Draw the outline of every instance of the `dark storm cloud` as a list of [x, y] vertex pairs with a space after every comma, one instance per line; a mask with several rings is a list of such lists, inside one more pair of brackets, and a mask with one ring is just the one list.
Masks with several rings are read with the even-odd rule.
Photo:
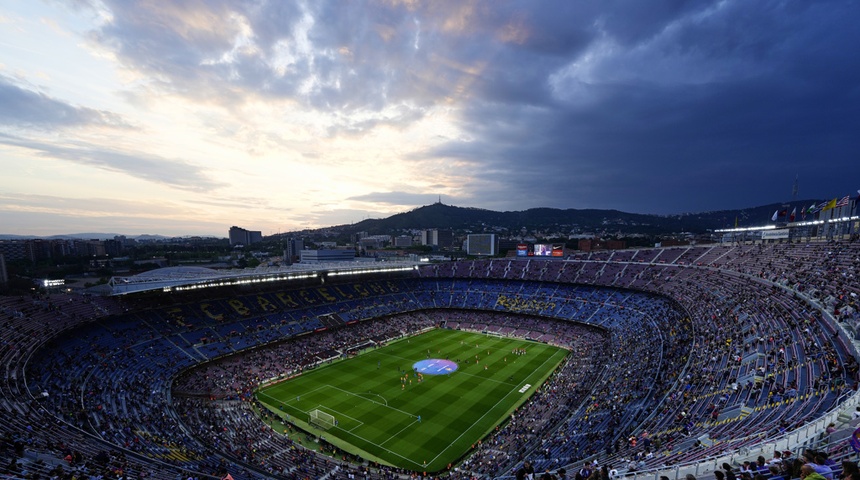
[[84, 107], [78, 107], [55, 99], [43, 93], [20, 86], [10, 78], [0, 75], [0, 125], [13, 125], [17, 127], [57, 127], [98, 125], [114, 127], [128, 127], [120, 115], [111, 112], [107, 112]]
[[[463, 135], [424, 154], [423, 158], [448, 158], [471, 164], [456, 187], [476, 206], [504, 209], [520, 206], [603, 207], [637, 211], [671, 212], [744, 206], [787, 200], [795, 174], [800, 174], [801, 196], [831, 197], [856, 190], [860, 121], [860, 28], [860, 3], [848, 1], [663, 1], [447, 2], [238, 2], [224, 0], [175, 3], [106, 1], [114, 20], [92, 35], [129, 66], [151, 74], [161, 87], [185, 95], [239, 103], [248, 94], [293, 100], [304, 106], [345, 116], [329, 130], [332, 135], [358, 134], [382, 124], [408, 124], [422, 118], [434, 106], [450, 105], [457, 113]], [[347, 118], [353, 112], [378, 112], [377, 117]], [[382, 114], [394, 105], [397, 115]], [[387, 200], [372, 193], [365, 199]]]
[[178, 159], [169, 159], [148, 154], [133, 154], [88, 144], [78, 144], [62, 145], [37, 140], [21, 138], [0, 133], [0, 144], [28, 149], [43, 157], [57, 159], [101, 169], [106, 171], [123, 173], [132, 177], [184, 190], [199, 192], [208, 192], [223, 185], [209, 178], [202, 168]]
[[860, 66], [855, 53], [860, 46], [860, 34], [853, 24], [860, 14], [856, 3], [808, 4], [804, 2], [726, 2], [698, 10], [668, 11], [662, 22], [652, 18], [642, 36], [631, 35], [636, 17], [608, 19], [602, 23], [603, 33], [587, 50], [569, 57], [566, 62], [579, 68], [558, 68], [521, 89], [543, 91], [549, 83], [553, 99], [538, 103], [513, 94], [503, 103], [489, 81], [486, 95], [496, 101], [471, 102], [461, 126], [473, 134], [469, 142], [452, 142], [427, 155], [472, 159], [479, 171], [489, 172], [490, 182], [474, 191], [475, 198], [507, 205], [502, 190], [519, 198], [524, 204], [569, 207], [605, 207], [639, 211], [672, 212], [725, 208], [788, 200], [795, 174], [800, 174], [801, 197], [830, 197], [854, 191], [859, 181], [856, 154], [860, 145]]

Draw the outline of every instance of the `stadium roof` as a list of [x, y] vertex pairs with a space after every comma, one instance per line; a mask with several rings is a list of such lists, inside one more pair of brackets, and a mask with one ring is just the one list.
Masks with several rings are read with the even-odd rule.
[[218, 275], [218, 271], [210, 268], [189, 266], [178, 266], [176, 267], [165, 267], [144, 272], [134, 276], [133, 278], [143, 279], [172, 278], [197, 278], [215, 275]]
[[300, 280], [325, 276], [369, 274], [413, 270], [425, 262], [415, 261], [395, 261], [388, 260], [379, 262], [323, 262], [311, 264], [296, 264], [287, 266], [271, 267], [260, 266], [255, 268], [220, 270], [201, 267], [184, 266], [160, 268], [132, 276], [114, 276], [109, 280], [110, 295], [121, 295], [158, 290], [167, 292], [235, 285], [281, 281]]

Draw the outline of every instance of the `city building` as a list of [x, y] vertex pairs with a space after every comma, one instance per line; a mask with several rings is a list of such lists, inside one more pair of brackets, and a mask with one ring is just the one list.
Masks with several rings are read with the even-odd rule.
[[83, 256], [98, 257], [107, 255], [107, 251], [105, 247], [105, 243], [103, 241], [96, 239], [90, 240], [75, 240], [74, 243], [75, 250], [78, 256]]
[[29, 255], [29, 249], [28, 249], [25, 241], [13, 240], [0, 240], [0, 254], [4, 255], [6, 259], [10, 261], [17, 260], [33, 260]]
[[453, 232], [448, 230], [430, 229], [421, 231], [421, 245], [430, 246], [446, 250], [451, 248], [453, 244]]
[[0, 287], [5, 286], [8, 282], [8, 272], [6, 266], [5, 260], [5, 256], [0, 252]]
[[300, 261], [300, 253], [304, 248], [302, 239], [290, 237], [284, 242], [283, 263], [287, 265]]
[[401, 235], [394, 238], [394, 247], [408, 247], [412, 246], [413, 241], [413, 237], [408, 235]]
[[468, 234], [466, 242], [466, 250], [468, 255], [487, 256], [493, 256], [497, 254], [497, 241], [496, 234]]
[[374, 235], [372, 236], [367, 236], [359, 240], [358, 244], [360, 248], [365, 250], [370, 249], [376, 249], [383, 248], [387, 246], [391, 243], [391, 235]]
[[360, 240], [369, 236], [368, 232], [364, 231], [361, 231], [351, 235], [352, 243], [354, 244], [358, 244]]
[[499, 253], [504, 252], [516, 252], [517, 246], [521, 243], [515, 239], [498, 239], [498, 249]]
[[338, 261], [355, 261], [355, 251], [351, 249], [328, 249], [324, 250], [300, 250], [300, 263], [316, 263]]
[[249, 245], [261, 242], [262, 240], [262, 231], [250, 231], [237, 226], [232, 226], [229, 230], [229, 237], [230, 245]]
[[7, 260], [28, 260], [32, 262], [53, 258], [60, 258], [68, 256], [76, 256], [80, 257], [93, 256], [118, 255], [122, 249], [122, 245], [114, 240], [105, 240], [93, 239], [89, 240], [77, 239], [56, 239], [50, 240], [38, 239], [10, 240], [0, 241], [0, 253], [4, 254]]
[[586, 239], [580, 239], [578, 242], [578, 247], [580, 251], [610, 250], [625, 249], [627, 246], [625, 240], [615, 240], [607, 239], [605, 240], [597, 237]]
[[45, 259], [52, 258], [52, 241], [43, 239], [31, 239], [25, 241], [28, 252], [28, 256], [32, 261], [36, 261]]

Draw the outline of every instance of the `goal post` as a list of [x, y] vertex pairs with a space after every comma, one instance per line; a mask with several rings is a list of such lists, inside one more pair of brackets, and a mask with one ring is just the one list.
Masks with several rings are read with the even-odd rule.
[[318, 409], [314, 409], [309, 412], [309, 424], [320, 428], [326, 430], [335, 426], [336, 422], [335, 417]]

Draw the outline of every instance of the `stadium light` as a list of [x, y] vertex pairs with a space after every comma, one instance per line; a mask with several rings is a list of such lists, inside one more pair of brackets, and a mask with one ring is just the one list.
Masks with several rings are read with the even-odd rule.
[[417, 265], [412, 266], [398, 267], [393, 267], [377, 269], [361, 269], [347, 270], [333, 271], [328, 273], [328, 276], [353, 275], [357, 275], [371, 273], [378, 273], [399, 272], [404, 271], [417, 270]]
[[768, 226], [748, 227], [737, 228], [725, 229], [718, 229], [714, 231], [717, 233], [737, 233], [746, 232], [759, 231], [772, 230], [778, 228], [774, 225], [766, 225]]

